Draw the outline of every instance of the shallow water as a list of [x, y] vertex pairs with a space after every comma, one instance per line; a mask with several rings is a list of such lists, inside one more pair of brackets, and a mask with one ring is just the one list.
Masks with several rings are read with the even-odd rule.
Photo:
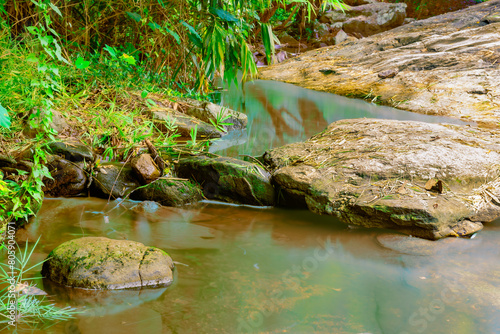
[[271, 81], [258, 80], [244, 84], [244, 91], [234, 86], [221, 94], [221, 104], [229, 108], [243, 112], [248, 116], [248, 126], [246, 131], [230, 133], [211, 147], [211, 152], [217, 153], [228, 156], [247, 155], [262, 155], [265, 150], [293, 142], [302, 141], [323, 130], [332, 122], [343, 119], [362, 118], [378, 118], [400, 120], [409, 120], [433, 123], [473, 124], [447, 117], [433, 116], [409, 112], [364, 101], [306, 89], [286, 83]]
[[[57, 333], [285, 333], [496, 333], [500, 332], [500, 222], [490, 223], [472, 239], [447, 239], [433, 242], [381, 230], [351, 229], [331, 217], [315, 215], [307, 211], [229, 205], [208, 202], [182, 209], [162, 208], [153, 213], [139, 214], [131, 209], [137, 202], [111, 202], [90, 198], [46, 199], [40, 213], [32, 223], [18, 232], [18, 241], [42, 239], [31, 261], [36, 262], [45, 259], [52, 249], [67, 240], [84, 236], [99, 236], [137, 241], [166, 250], [177, 263], [174, 284], [167, 288], [102, 292], [65, 288], [44, 280], [39, 283], [59, 306], [71, 305], [85, 311], [77, 319], [59, 324], [40, 332]], [[260, 81], [246, 86], [245, 109], [249, 117], [249, 132], [240, 136], [238, 146], [234, 138], [221, 143], [218, 151], [233, 156], [241, 154], [258, 155], [270, 147], [305, 139], [336, 119], [359, 117], [372, 117], [442, 121], [433, 117], [408, 113], [273, 82]], [[233, 107], [238, 105], [238, 93], [228, 91], [222, 102]], [[30, 274], [39, 277], [38, 270]]]
[[166, 289], [152, 289], [120, 291], [96, 295], [83, 290], [60, 287], [43, 280], [41, 285], [62, 306], [69, 304], [86, 310], [85, 314], [73, 321], [60, 324], [50, 330], [54, 333], [199, 333], [280, 332], [301, 333], [403, 333], [493, 333], [500, 331], [500, 271], [498, 267], [500, 252], [500, 223], [492, 223], [472, 239], [447, 239], [435, 242], [403, 236], [382, 230], [350, 229], [330, 217], [320, 216], [304, 211], [230, 206], [211, 202], [183, 209], [165, 208], [151, 214], [139, 214], [130, 209], [136, 202], [119, 203], [96, 199], [48, 199], [34, 222], [18, 233], [19, 240], [42, 238], [33, 261], [43, 260], [51, 250], [64, 241], [83, 236], [105, 236], [110, 238], [135, 240], [164, 249], [177, 261], [175, 283]]

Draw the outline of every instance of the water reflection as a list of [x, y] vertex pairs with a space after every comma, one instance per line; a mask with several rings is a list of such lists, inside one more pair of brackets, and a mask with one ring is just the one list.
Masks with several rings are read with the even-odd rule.
[[182, 209], [166, 207], [148, 211], [134, 210], [135, 202], [111, 203], [98, 199], [51, 199], [45, 201], [41, 212], [35, 221], [19, 233], [19, 238], [33, 240], [42, 235], [41, 245], [35, 255], [36, 261], [45, 258], [50, 251], [64, 241], [81, 236], [104, 236], [134, 240], [165, 249], [177, 262], [175, 283], [165, 290], [149, 289], [150, 297], [142, 294], [148, 291], [128, 291], [123, 294], [82, 296], [62, 287], [43, 286], [60, 305], [85, 306], [87, 312], [74, 321], [53, 327], [51, 333], [229, 333], [248, 332], [283, 333], [420, 333], [492, 333], [500, 331], [500, 273], [498, 269], [500, 223], [489, 224], [473, 239], [449, 239], [433, 242], [408, 237], [383, 230], [349, 229], [331, 217], [319, 216], [303, 210], [263, 209], [207, 203]]
[[467, 124], [467, 123], [451, 118], [418, 114], [383, 106], [379, 106], [365, 101], [305, 89], [294, 85], [271, 81], [258, 80], [244, 84], [244, 89], [232, 86], [221, 95], [221, 104], [228, 107], [245, 113], [248, 117], [247, 135], [232, 135], [223, 139], [210, 150], [224, 155], [237, 156], [242, 154], [253, 155], [261, 155], [265, 150], [285, 144], [304, 140], [326, 128], [328, 124], [338, 120], [352, 118], [375, 118], [423, 121], [433, 123], [444, 123]]

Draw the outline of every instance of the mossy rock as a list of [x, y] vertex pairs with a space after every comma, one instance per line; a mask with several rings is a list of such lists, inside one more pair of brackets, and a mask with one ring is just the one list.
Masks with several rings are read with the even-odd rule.
[[176, 171], [179, 176], [195, 180], [202, 185], [204, 194], [207, 198], [220, 200], [232, 203], [245, 204], [261, 206], [269, 206], [274, 205], [275, 195], [274, 189], [270, 180], [271, 176], [266, 170], [257, 164], [226, 157], [211, 158], [206, 156], [197, 156], [188, 158], [181, 159], [176, 166]]
[[159, 179], [151, 183], [134, 191], [129, 198], [144, 201], [154, 201], [166, 206], [180, 206], [195, 203], [202, 199], [202, 192], [198, 185], [195, 184], [188, 180], [166, 179]]
[[59, 284], [72, 287], [91, 289], [118, 289], [170, 285], [173, 281], [173, 273], [174, 265], [172, 259], [166, 252], [154, 247], [148, 247], [138, 242], [126, 240], [115, 240], [102, 237], [86, 237], [68, 241], [60, 245], [49, 254], [48, 259], [43, 265], [42, 274], [47, 278]]

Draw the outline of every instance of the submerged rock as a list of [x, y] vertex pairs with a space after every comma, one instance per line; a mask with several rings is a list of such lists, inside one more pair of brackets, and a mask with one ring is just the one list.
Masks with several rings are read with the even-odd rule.
[[[279, 80], [300, 85], [306, 88], [359, 98], [376, 97], [378, 102], [414, 112], [436, 115], [445, 115], [478, 122], [492, 127], [497, 127], [500, 114], [500, 108], [495, 97], [500, 95], [500, 23], [490, 18], [498, 11], [500, 0], [491, 0], [462, 10], [411, 23], [370, 37], [302, 54], [299, 61], [293, 58], [276, 65], [261, 69], [260, 78], [268, 80]], [[380, 79], [378, 73], [396, 68], [399, 73], [393, 78]], [[328, 68], [336, 72], [336, 76], [325, 76], [318, 70]]]
[[202, 193], [199, 187], [190, 181], [189, 180], [167, 179], [159, 179], [136, 190], [130, 195], [131, 199], [145, 201], [154, 201], [166, 206], [181, 206], [197, 202], [202, 199]]
[[49, 254], [47, 261], [43, 263], [42, 273], [45, 277], [59, 284], [72, 287], [91, 289], [118, 289], [153, 286], [162, 286], [171, 284], [173, 280], [173, 273], [174, 265], [172, 259], [166, 252], [154, 247], [148, 247], [138, 242], [126, 240], [116, 240], [100, 237], [86, 237], [68, 241], [60, 245]]
[[91, 188], [92, 194], [97, 197], [106, 198], [110, 197], [110, 193], [112, 198], [122, 198], [140, 185], [136, 179], [131, 167], [129, 166], [123, 166], [119, 164], [104, 164], [101, 166], [96, 168]]
[[210, 158], [206, 156], [196, 156], [188, 158], [181, 159], [176, 166], [176, 171], [179, 176], [192, 179], [201, 184], [204, 194], [207, 198], [220, 200], [232, 203], [246, 204], [262, 206], [274, 205], [274, 189], [270, 181], [270, 174], [263, 168], [256, 164], [226, 157]]
[[77, 164], [56, 156], [51, 156], [48, 160], [48, 167], [52, 177], [52, 179], [44, 179], [44, 192], [51, 196], [57, 197], [61, 196], [66, 197], [76, 196], [84, 192], [87, 188], [88, 179], [82, 163]]
[[[279, 186], [280, 204], [307, 207], [315, 213], [334, 215], [347, 224], [368, 227], [393, 228], [412, 235], [430, 239], [437, 239], [449, 236], [463, 236], [478, 232], [482, 227], [481, 222], [489, 222], [500, 217], [500, 171], [497, 164], [500, 159], [500, 134], [495, 134], [467, 127], [386, 120], [358, 119], [334, 122], [323, 132], [302, 143], [290, 144], [265, 153], [264, 160], [273, 170], [273, 181]], [[433, 188], [425, 189], [426, 182], [431, 179], [439, 179], [443, 185], [441, 194]]]

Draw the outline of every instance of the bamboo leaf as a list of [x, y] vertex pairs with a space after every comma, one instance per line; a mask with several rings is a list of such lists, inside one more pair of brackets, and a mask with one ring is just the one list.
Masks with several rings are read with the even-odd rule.
[[0, 104], [0, 126], [9, 130], [11, 123], [10, 117], [7, 110]]

